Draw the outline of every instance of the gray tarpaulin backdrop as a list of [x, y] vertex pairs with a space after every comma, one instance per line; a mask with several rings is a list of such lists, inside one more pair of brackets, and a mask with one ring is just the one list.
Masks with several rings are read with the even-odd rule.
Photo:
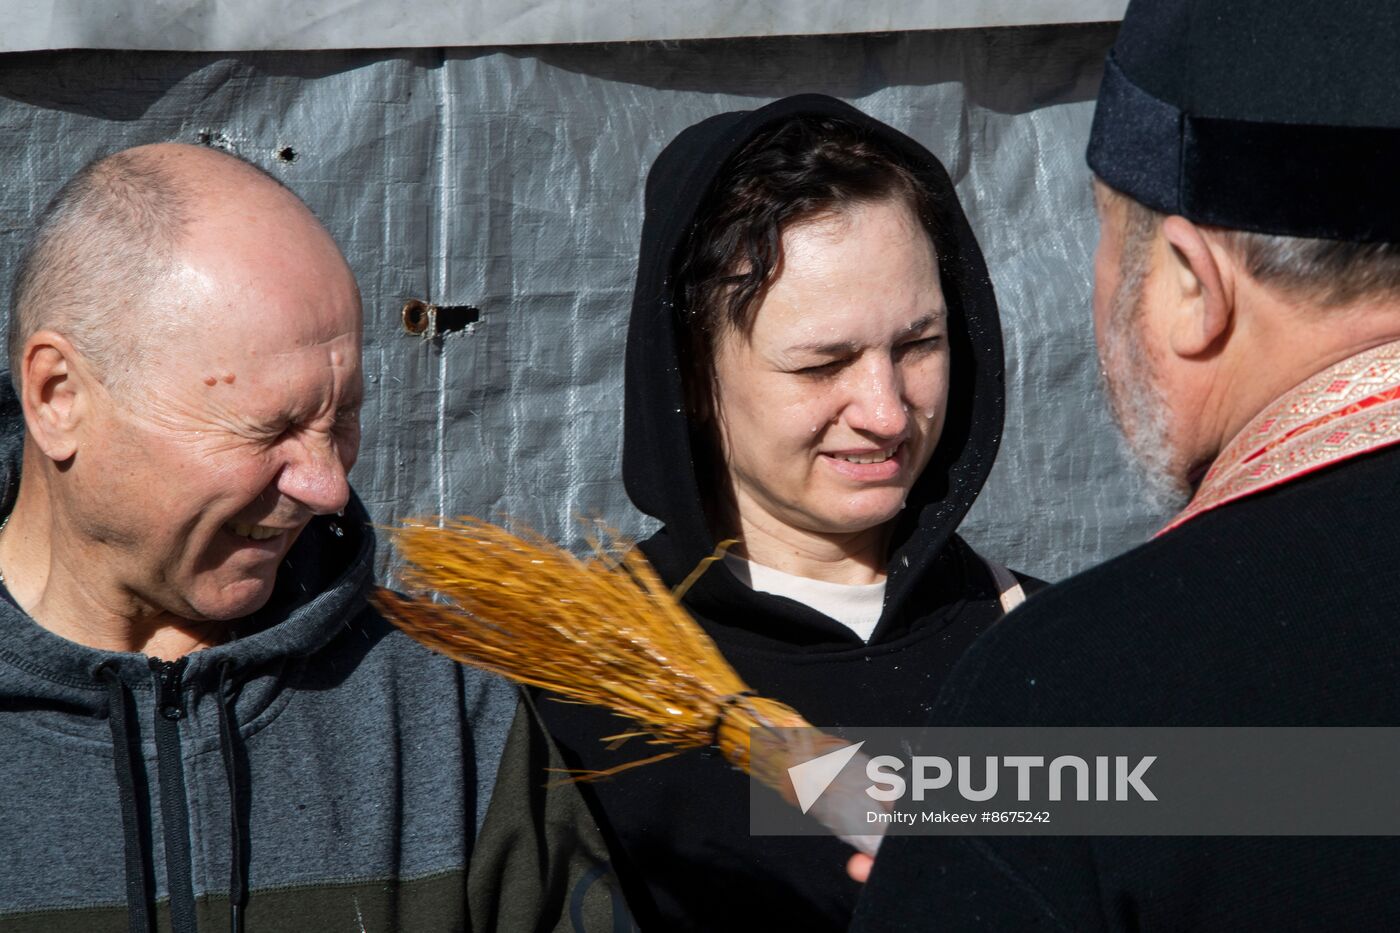
[[1126, 0], [746, 0], [391, 0], [5, 0], [0, 6], [0, 51], [71, 48], [198, 50], [309, 49], [475, 46], [857, 33], [1105, 21], [1122, 18]]
[[[622, 355], [646, 168], [665, 142], [685, 126], [718, 111], [745, 108], [800, 90], [838, 95], [916, 137], [946, 161], [982, 243], [996, 284], [1007, 340], [1009, 416], [997, 470], [963, 530], [976, 545], [1011, 565], [1053, 580], [1144, 540], [1155, 527], [1117, 445], [1096, 385], [1089, 306], [1091, 257], [1096, 234], [1083, 154], [1102, 60], [1116, 27], [1103, 23], [866, 35], [391, 51], [210, 53], [75, 51], [0, 55], [0, 273], [7, 283], [30, 220], [67, 175], [94, 156], [133, 144], [173, 138], [227, 148], [264, 165], [305, 197], [340, 241], [360, 280], [367, 311], [365, 441], [353, 481], [377, 519], [442, 513], [509, 514], [557, 538], [576, 542], [573, 515], [601, 515], [632, 534], [649, 527], [629, 506], [619, 480]], [[404, 333], [400, 305], [409, 297], [479, 306], [483, 319], [471, 330], [433, 341]]]

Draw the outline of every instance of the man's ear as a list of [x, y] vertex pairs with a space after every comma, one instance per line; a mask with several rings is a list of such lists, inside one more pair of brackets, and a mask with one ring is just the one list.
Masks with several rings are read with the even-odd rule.
[[70, 459], [77, 451], [78, 425], [91, 400], [87, 396], [92, 390], [91, 378], [70, 341], [54, 331], [40, 330], [26, 341], [20, 366], [22, 408], [29, 433], [42, 452], [53, 461], [61, 463]]
[[1170, 216], [1163, 220], [1160, 231], [1170, 248], [1169, 271], [1177, 309], [1168, 331], [1171, 350], [1178, 356], [1185, 358], [1198, 357], [1218, 347], [1218, 342], [1227, 335], [1233, 323], [1234, 307], [1234, 269], [1230, 258], [1219, 244], [1194, 223], [1180, 216]]

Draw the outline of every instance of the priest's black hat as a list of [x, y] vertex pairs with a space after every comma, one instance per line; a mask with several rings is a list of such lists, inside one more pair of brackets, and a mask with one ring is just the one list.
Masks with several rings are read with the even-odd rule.
[[1106, 65], [1088, 150], [1089, 165], [1104, 182], [1150, 208], [1203, 223], [1256, 232], [1366, 242], [1400, 242], [1400, 3], [1395, 0], [1132, 0]]

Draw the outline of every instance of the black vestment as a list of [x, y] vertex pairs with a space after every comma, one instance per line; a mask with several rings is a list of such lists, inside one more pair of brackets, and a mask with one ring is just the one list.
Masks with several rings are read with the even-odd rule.
[[[1217, 504], [1143, 546], [1056, 586], [1007, 618], [972, 649], [946, 683], [931, 723], [970, 726], [1396, 726], [1400, 719], [1400, 451], [1390, 446], [1232, 501], [1211, 492], [1208, 474], [1195, 504]], [[1269, 0], [1133, 0], [1107, 63], [1089, 146], [1089, 164], [1102, 181], [1146, 208], [1208, 225], [1293, 237], [1394, 245], [1400, 238], [1400, 94], [1400, 6], [1363, 0], [1276, 3]], [[1400, 930], [1400, 841], [1386, 838], [1249, 837], [891, 838], [883, 846], [858, 912], [858, 930]], [[1325, 288], [1300, 291], [1301, 315], [1372, 314], [1371, 310], [1324, 306]], [[1395, 417], [1377, 405], [1357, 434], [1393, 443]], [[1306, 244], [1284, 264], [1306, 273]], [[1123, 371], [1119, 379], [1147, 380], [1150, 373]], [[1230, 441], [1211, 470], [1229, 461]], [[1365, 297], [1380, 304], [1394, 298], [1379, 292]], [[1328, 366], [1326, 347], [1319, 351], [1318, 370]]]
[[[969, 651], [945, 687], [930, 722], [946, 725], [1207, 726], [1395, 726], [1400, 717], [1400, 451], [1393, 446], [1207, 512], [1139, 548], [1045, 591], [993, 629]], [[852, 929], [863, 931], [1058, 929], [1080, 931], [1400, 930], [1400, 841], [1392, 838], [1280, 837], [890, 837], [883, 845]]]

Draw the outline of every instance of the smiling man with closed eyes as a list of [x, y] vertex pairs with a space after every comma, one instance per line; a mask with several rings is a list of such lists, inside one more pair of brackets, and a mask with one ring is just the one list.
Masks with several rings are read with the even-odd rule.
[[539, 787], [551, 750], [511, 686], [432, 654], [396, 631], [367, 604], [376, 550], [373, 528], [347, 480], [360, 442], [362, 314], [356, 281], [333, 240], [304, 204], [277, 180], [229, 155], [191, 146], [160, 144], [117, 153], [80, 170], [42, 214], [17, 276], [9, 333], [13, 388], [0, 401], [0, 724], [7, 752], [0, 759], [6, 818], [0, 822], [0, 929], [59, 931], [332, 930], [611, 929], [627, 911], [611, 888], [603, 845], [572, 787]]

